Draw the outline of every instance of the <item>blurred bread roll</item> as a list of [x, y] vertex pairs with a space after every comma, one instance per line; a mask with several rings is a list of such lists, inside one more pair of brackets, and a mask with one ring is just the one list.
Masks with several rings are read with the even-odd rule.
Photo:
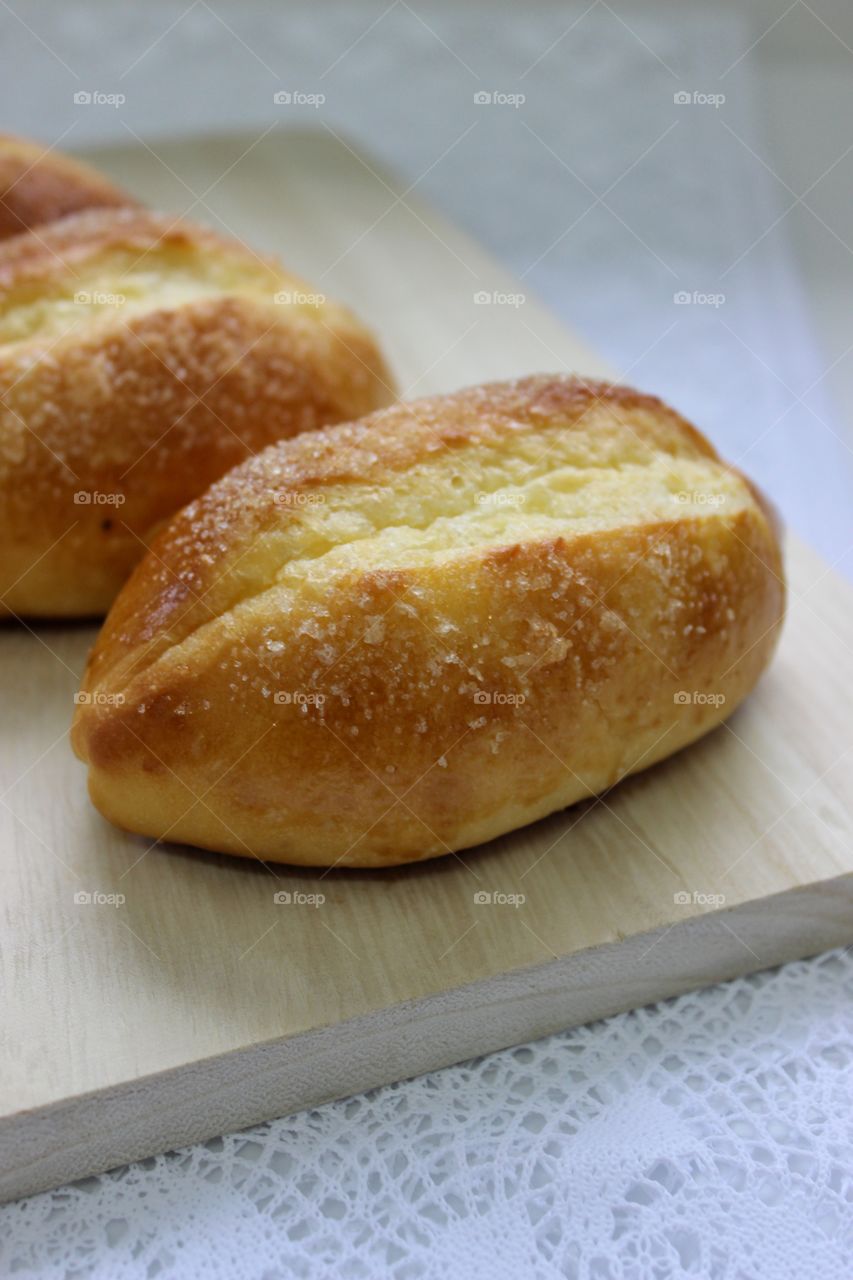
[[346, 308], [326, 299], [274, 261], [202, 227], [137, 208], [81, 212], [0, 244], [0, 611], [45, 618], [103, 614], [161, 523], [239, 461], [276, 440], [364, 414], [392, 399], [391, 376], [372, 335]]
[[9, 135], [0, 135], [0, 239], [19, 234], [23, 231], [88, 208], [132, 206], [138, 203], [130, 194], [118, 188], [96, 170], [40, 143]]
[[309, 865], [383, 867], [452, 852], [496, 837], [606, 788], [694, 741], [732, 712], [753, 686], [772, 655], [783, 615], [784, 585], [778, 533], [771, 510], [746, 478], [724, 464], [701, 434], [658, 400], [625, 387], [541, 375], [399, 405], [366, 418], [277, 444], [232, 471], [174, 519], [120, 593], [90, 659], [73, 725], [73, 748], [88, 765], [90, 796], [105, 817], [130, 831], [245, 856]]

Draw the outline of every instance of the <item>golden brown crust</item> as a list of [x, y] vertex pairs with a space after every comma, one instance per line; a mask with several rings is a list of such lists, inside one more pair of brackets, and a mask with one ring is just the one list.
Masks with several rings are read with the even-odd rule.
[[119, 207], [136, 205], [137, 201], [128, 193], [115, 186], [94, 169], [42, 144], [9, 135], [0, 135], [0, 240], [82, 210], [97, 207]]
[[274, 286], [280, 276], [291, 283], [296, 277], [284, 272], [273, 257], [260, 255], [234, 238], [224, 236], [207, 227], [167, 214], [138, 207], [115, 210], [88, 209], [57, 220], [36, 236], [23, 235], [0, 245], [0, 278], [4, 312], [18, 291], [43, 288], [48, 299], [65, 285], [77, 287], [82, 269], [111, 264], [126, 269], [157, 262], [159, 256], [172, 253], [166, 264], [173, 269], [184, 261], [179, 255], [189, 255], [204, 262], [203, 255], [208, 255], [214, 268], [249, 271], [252, 279], [267, 279]]
[[226, 470], [276, 439], [363, 414], [391, 399], [390, 376], [371, 334], [345, 309], [325, 300], [314, 302], [310, 287], [240, 244], [206, 229], [142, 210], [92, 210], [0, 245], [0, 609], [23, 615], [81, 616], [105, 611], [158, 526]]
[[745, 480], [719, 460], [702, 436], [659, 401], [621, 387], [543, 375], [396, 406], [363, 420], [280, 443], [233, 471], [174, 519], [120, 594], [91, 657], [73, 730], [74, 748], [90, 767], [90, 795], [107, 818], [134, 831], [240, 854], [311, 865], [387, 866], [477, 844], [601, 790], [702, 735], [730, 713], [751, 688], [773, 651], [785, 604], [781, 554], [772, 523]]

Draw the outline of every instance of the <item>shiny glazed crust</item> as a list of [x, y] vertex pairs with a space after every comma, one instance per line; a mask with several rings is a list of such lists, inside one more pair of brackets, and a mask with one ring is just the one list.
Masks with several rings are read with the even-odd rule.
[[229, 468], [277, 439], [367, 413], [392, 399], [390, 376], [372, 336], [349, 311], [315, 294], [310, 286], [240, 244], [197, 226], [140, 209], [82, 212], [0, 244], [0, 611], [55, 618], [104, 613], [159, 525]]
[[785, 605], [781, 555], [773, 514], [747, 480], [721, 462], [702, 435], [658, 400], [622, 387], [541, 375], [396, 406], [362, 420], [282, 442], [237, 468], [175, 518], [121, 592], [90, 658], [73, 727], [73, 748], [89, 766], [90, 795], [105, 817], [132, 831], [241, 855], [311, 865], [387, 866], [450, 852], [486, 841], [608, 787], [701, 736], [729, 714], [753, 686], [774, 648]]
[[115, 186], [95, 170], [41, 144], [9, 135], [0, 135], [0, 240], [88, 208], [134, 206], [138, 202], [129, 194]]

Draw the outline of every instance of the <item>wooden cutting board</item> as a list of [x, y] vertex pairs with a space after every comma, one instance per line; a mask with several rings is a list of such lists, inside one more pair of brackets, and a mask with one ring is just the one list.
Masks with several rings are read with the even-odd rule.
[[[853, 592], [815, 556], [790, 543], [791, 610], [778, 657], [749, 703], [706, 740], [609, 793], [488, 845], [460, 862], [450, 858], [394, 872], [298, 873], [146, 842], [111, 829], [92, 808], [65, 735], [92, 628], [7, 626], [0, 629], [2, 716], [0, 834], [3, 882], [0, 1196], [15, 1197], [144, 1156], [707, 984], [853, 941], [853, 863], [851, 807]], [[319, 131], [107, 150], [93, 156], [111, 175], [151, 203], [220, 224], [263, 249], [274, 250], [321, 289], [349, 301], [381, 332], [407, 396], [543, 369], [603, 372], [600, 363], [532, 299], [482, 251], [330, 134]]]

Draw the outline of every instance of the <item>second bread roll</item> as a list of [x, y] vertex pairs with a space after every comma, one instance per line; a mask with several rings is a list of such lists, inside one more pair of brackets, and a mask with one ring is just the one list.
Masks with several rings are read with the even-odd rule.
[[72, 216], [0, 244], [0, 612], [55, 618], [104, 613], [159, 525], [235, 464], [275, 440], [364, 414], [392, 400], [391, 377], [372, 335], [348, 310], [316, 294], [312, 287], [240, 244], [201, 227], [142, 210], [96, 210]]
[[74, 749], [88, 762], [91, 798], [108, 818], [135, 832], [238, 854], [315, 865], [387, 866], [460, 849], [487, 840], [589, 795], [683, 747], [719, 723], [750, 690], [772, 654], [785, 603], [781, 559], [772, 513], [746, 480], [724, 464], [700, 434], [660, 401], [625, 388], [544, 376], [423, 400], [272, 447], [235, 470], [177, 517], [130, 580], [107, 620], [88, 667], [73, 732]]
[[96, 170], [54, 149], [48, 148], [39, 143], [11, 135], [0, 135], [0, 239], [19, 234], [24, 231], [86, 209], [101, 207], [135, 206], [137, 202], [130, 194], [117, 187]]

